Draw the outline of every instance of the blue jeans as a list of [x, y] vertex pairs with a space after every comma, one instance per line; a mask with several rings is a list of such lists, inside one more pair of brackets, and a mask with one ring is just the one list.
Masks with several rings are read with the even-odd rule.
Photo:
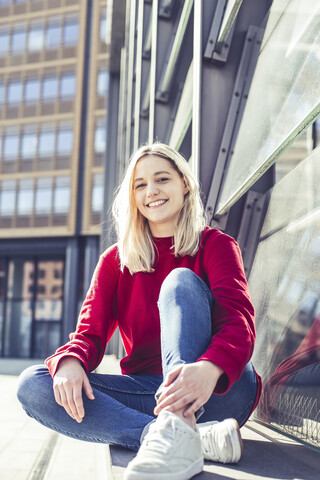
[[[133, 450], [138, 450], [140, 445], [140, 436], [145, 426], [156, 418], [153, 413], [156, 404], [155, 395], [162, 383], [163, 376], [154, 374], [113, 375], [90, 373], [88, 377], [94, 392], [95, 400], [89, 400], [84, 393], [83, 400], [86, 415], [80, 424], [75, 421], [55, 401], [53, 393], [53, 382], [46, 366], [41, 365], [28, 368], [21, 374], [18, 392], [18, 397], [27, 414], [42, 424], [58, 432], [77, 439], [123, 446]], [[164, 375], [173, 368], [182, 363], [191, 363], [198, 359], [208, 346], [211, 336], [211, 316], [214, 300], [208, 287], [198, 276], [188, 269], [178, 268], [169, 273], [162, 285], [158, 303], [161, 325], [161, 340], [163, 371]], [[205, 406], [198, 423], [213, 420], [220, 421], [229, 417], [234, 417], [241, 427], [249, 417], [256, 397], [257, 383], [255, 372], [250, 361], [240, 378], [225, 395], [213, 394]]]

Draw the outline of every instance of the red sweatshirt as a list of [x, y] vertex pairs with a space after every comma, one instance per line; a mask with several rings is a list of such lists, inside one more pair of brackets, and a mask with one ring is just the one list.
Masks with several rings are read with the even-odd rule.
[[[108, 342], [118, 325], [127, 355], [120, 362], [122, 374], [148, 373], [161, 374], [160, 323], [157, 302], [162, 282], [173, 268], [184, 267], [189, 268], [205, 281], [211, 290], [215, 300], [212, 318], [213, 335], [209, 347], [198, 360], [208, 360], [220, 366], [225, 372], [216, 386], [215, 393], [225, 393], [240, 377], [245, 366], [251, 357], [255, 339], [254, 310], [250, 300], [240, 250], [235, 240], [220, 231], [206, 227], [203, 233], [199, 249], [195, 256], [175, 257], [171, 249], [173, 237], [154, 239], [158, 252], [158, 259], [155, 265], [155, 271], [151, 273], [140, 272], [131, 275], [126, 267], [121, 274], [117, 249], [117, 245], [113, 245], [102, 254], [96, 268], [85, 300], [80, 313], [76, 331], [70, 335], [70, 341], [45, 361], [53, 377], [59, 362], [63, 356], [73, 356], [79, 359], [87, 372], [94, 370], [102, 360]], [[260, 377], [257, 376], [260, 388]]]

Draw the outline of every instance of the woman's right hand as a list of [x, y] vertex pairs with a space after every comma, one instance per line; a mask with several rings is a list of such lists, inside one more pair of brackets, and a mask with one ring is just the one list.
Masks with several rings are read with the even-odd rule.
[[94, 400], [94, 394], [88, 378], [79, 360], [74, 357], [65, 357], [60, 361], [55, 376], [54, 374], [53, 383], [54, 396], [57, 403], [65, 409], [69, 416], [81, 424], [85, 414], [82, 397], [82, 388], [89, 399]]

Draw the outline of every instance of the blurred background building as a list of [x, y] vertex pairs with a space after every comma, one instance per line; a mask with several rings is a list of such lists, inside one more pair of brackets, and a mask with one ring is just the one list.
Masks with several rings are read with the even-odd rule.
[[[254, 418], [316, 446], [320, 446], [320, 183], [320, 130], [317, 118], [320, 112], [320, 4], [311, 0], [83, 0], [0, 0], [0, 131], [1, 135], [0, 190], [0, 357], [43, 357], [52, 352], [74, 328], [78, 312], [99, 252], [115, 241], [110, 225], [110, 212], [115, 188], [120, 181], [131, 154], [140, 144], [157, 140], [168, 143], [183, 153], [201, 182], [208, 223], [234, 237], [240, 245], [256, 315], [257, 339], [253, 361], [264, 382], [263, 396]], [[107, 349], [121, 357], [123, 349], [116, 335]]]
[[100, 222], [103, 197], [103, 177], [106, 143], [106, 118], [108, 83], [107, 64], [109, 53], [106, 0], [0, 0], [0, 357], [43, 358], [54, 351], [74, 328], [80, 304], [90, 279], [99, 251]]

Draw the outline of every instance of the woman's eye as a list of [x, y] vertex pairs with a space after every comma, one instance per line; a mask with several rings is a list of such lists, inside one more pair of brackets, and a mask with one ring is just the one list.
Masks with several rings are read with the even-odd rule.
[[164, 182], [168, 180], [168, 178], [162, 177], [163, 178], [159, 178], [158, 181], [159, 182]]
[[138, 186], [137, 184], [135, 188], [137, 189], [141, 188], [145, 186], [145, 184], [138, 184]]

